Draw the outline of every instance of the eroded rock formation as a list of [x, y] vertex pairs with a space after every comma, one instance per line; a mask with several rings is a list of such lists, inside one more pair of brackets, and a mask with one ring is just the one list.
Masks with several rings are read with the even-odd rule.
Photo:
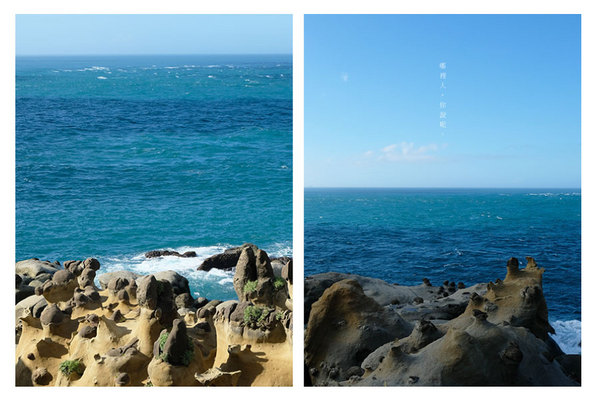
[[195, 299], [190, 295], [187, 279], [172, 271], [163, 271], [153, 275], [141, 276], [128, 272], [115, 272], [99, 277], [101, 289], [94, 284], [96, 272], [100, 266], [97, 260], [66, 261], [63, 270], [58, 263], [49, 263], [33, 259], [17, 263], [17, 288], [36, 279], [42, 278], [32, 294], [19, 301], [16, 307], [16, 386], [78, 386], [265, 385], [292, 385], [292, 314], [285, 304], [291, 302], [291, 281], [277, 280], [268, 270], [266, 253], [252, 245], [244, 245], [260, 257], [246, 259], [239, 267], [245, 271], [261, 269], [261, 288], [269, 285], [270, 291], [261, 291], [258, 302], [253, 302], [254, 297], [244, 295], [237, 301]]
[[309, 310], [305, 339], [305, 366], [306, 382], [313, 385], [370, 386], [425, 385], [493, 386], [520, 385], [578, 385], [579, 370], [578, 357], [565, 355], [548, 334], [554, 332], [548, 321], [548, 313], [542, 288], [542, 270], [534, 260], [528, 257], [526, 268], [520, 269], [517, 259], [508, 260], [506, 276], [503, 280], [467, 287], [462, 283], [446, 282], [435, 288], [427, 278], [422, 285], [410, 287], [389, 284], [379, 280], [352, 275], [331, 273], [306, 278], [305, 305]]

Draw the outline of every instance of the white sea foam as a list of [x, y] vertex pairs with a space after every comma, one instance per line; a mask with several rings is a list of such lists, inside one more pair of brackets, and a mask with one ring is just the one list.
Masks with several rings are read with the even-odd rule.
[[104, 80], [109, 79], [107, 77], [103, 76], [99, 76], [96, 78], [100, 80]]
[[108, 67], [96, 66], [91, 66], [93, 67], [88, 67], [80, 69], [75, 70], [81, 72], [88, 71], [109, 71], [109, 69]]
[[[208, 298], [225, 300], [237, 297], [233, 288], [233, 270], [227, 271], [216, 269], [208, 271], [198, 271], [197, 267], [208, 257], [222, 252], [226, 249], [240, 245], [218, 244], [220, 245], [199, 247], [187, 246], [175, 248], [168, 248], [164, 250], [174, 250], [181, 254], [188, 251], [195, 251], [198, 256], [189, 258], [173, 256], [167, 256], [152, 258], [146, 258], [144, 253], [115, 257], [108, 257], [101, 260], [102, 267], [98, 275], [108, 272], [123, 270], [128, 270], [143, 275], [155, 273], [160, 271], [171, 270], [175, 271], [188, 279], [192, 295], [196, 297], [202, 296]], [[263, 249], [272, 257], [291, 256], [293, 251], [290, 243], [276, 243]]]
[[529, 193], [526, 195], [531, 196], [541, 196], [545, 197], [564, 196], [581, 196], [581, 192], [564, 192], [556, 193], [548, 192], [546, 193]]
[[[197, 256], [188, 258], [175, 256], [167, 256], [152, 258], [146, 258], [145, 253], [141, 253], [130, 256], [114, 257], [105, 258], [102, 268], [108, 272], [122, 270], [129, 270], [141, 274], [149, 274], [167, 270], [173, 270], [183, 275], [206, 274], [204, 271], [196, 271], [197, 267], [207, 258], [213, 255], [221, 253], [228, 248], [234, 247], [237, 245], [216, 245], [200, 247], [184, 246], [176, 248], [167, 248], [164, 250], [169, 250], [176, 251], [182, 254], [189, 251], [194, 251]], [[290, 244], [286, 243], [276, 243], [264, 249], [271, 257], [292, 256], [292, 248]], [[230, 276], [229, 272], [216, 269], [212, 269], [208, 273], [210, 277], [217, 277], [221, 280]]]
[[557, 342], [561, 349], [567, 354], [581, 354], [581, 321], [577, 320], [562, 321], [558, 320], [550, 323], [557, 333], [550, 336]]

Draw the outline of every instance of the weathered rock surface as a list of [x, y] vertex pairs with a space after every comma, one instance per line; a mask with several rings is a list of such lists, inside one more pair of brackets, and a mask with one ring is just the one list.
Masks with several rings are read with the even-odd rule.
[[98, 280], [100, 284], [102, 290], [107, 289], [109, 282], [114, 278], [119, 278], [124, 279], [130, 281], [135, 281], [142, 276], [130, 271], [115, 271], [113, 272], [106, 273], [98, 276]]
[[[528, 258], [528, 265], [520, 270], [516, 258], [508, 261], [506, 277], [493, 283], [476, 285], [468, 288], [462, 283], [445, 282], [439, 287], [432, 286], [428, 280], [410, 291], [394, 285], [387, 286], [369, 279], [362, 280], [369, 289], [364, 289], [364, 298], [356, 295], [360, 286], [357, 280], [337, 281], [337, 274], [321, 274], [309, 281], [307, 291], [313, 298], [323, 293], [312, 305], [305, 340], [306, 379], [313, 385], [333, 385], [396, 386], [400, 385], [519, 386], [578, 385], [580, 381], [580, 358], [564, 354], [547, 334], [554, 331], [548, 322], [547, 309], [542, 289], [542, 270], [532, 258]], [[382, 311], [370, 311], [360, 307], [369, 302], [397, 314], [406, 323], [414, 326], [408, 331], [398, 332], [393, 339], [380, 341], [379, 347], [366, 349], [361, 355], [362, 360], [359, 367], [348, 361], [349, 355], [373, 342], [358, 338], [354, 331], [344, 332], [349, 320], [355, 326], [363, 325]], [[394, 298], [393, 287], [408, 296]], [[356, 298], [361, 299], [360, 304], [354, 304]], [[350, 281], [354, 291], [347, 287]], [[386, 326], [381, 323], [376, 323], [381, 328]], [[346, 286], [346, 293], [339, 287]], [[333, 281], [329, 288], [321, 290]]]
[[198, 255], [193, 251], [189, 251], [182, 254], [176, 251], [168, 250], [154, 250], [145, 253], [145, 257], [148, 258], [154, 258], [168, 256], [174, 256], [186, 258], [196, 257]]
[[[15, 305], [16, 325], [16, 386], [153, 386], [291, 385], [291, 327], [292, 313], [288, 310], [277, 306], [277, 298], [267, 300], [273, 305], [247, 318], [243, 311], [232, 319], [239, 302], [192, 298], [187, 279], [173, 271], [163, 271], [146, 277], [122, 271], [99, 276], [101, 290], [94, 285], [95, 275], [100, 266], [96, 259], [65, 261], [65, 268], [49, 273], [48, 264], [34, 259], [20, 265], [22, 275], [16, 274], [16, 290], [39, 279], [46, 281], [34, 283], [36, 292]], [[289, 293], [279, 280], [280, 288], [273, 296]]]
[[[177, 295], [184, 293], [190, 293], [188, 280], [177, 272], [170, 270], [165, 271], [160, 271], [153, 274], [156, 280], [160, 281], [161, 280], [167, 281], [171, 285], [173, 292]], [[140, 277], [138, 278], [137, 282], [139, 286]]]
[[197, 269], [199, 270], [208, 271], [214, 268], [224, 270], [232, 269], [235, 268], [243, 248], [252, 245], [247, 243], [241, 246], [227, 249], [222, 253], [214, 255], [205, 259], [202, 263]]
[[412, 326], [391, 309], [383, 307], [370, 297], [365, 294], [358, 281], [351, 279], [346, 279], [335, 283], [323, 292], [322, 296], [313, 304], [305, 334], [305, 361], [307, 366], [314, 371], [313, 376], [313, 384], [321, 384], [330, 380], [339, 381], [349, 378], [348, 374], [360, 366], [364, 359], [373, 351], [380, 346], [397, 338], [406, 336], [412, 331]]

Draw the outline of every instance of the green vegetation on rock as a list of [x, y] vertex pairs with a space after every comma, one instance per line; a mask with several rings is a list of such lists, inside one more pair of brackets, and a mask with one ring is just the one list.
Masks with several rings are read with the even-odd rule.
[[276, 277], [274, 280], [273, 285], [275, 289], [275, 290], [279, 290], [285, 287], [286, 285], [286, 280], [280, 277]]
[[59, 367], [59, 371], [66, 376], [68, 376], [72, 374], [73, 373], [82, 374], [83, 372], [83, 366], [80, 360], [66, 360], [61, 363]]
[[261, 307], [253, 306], [249, 306], [244, 309], [244, 316], [243, 320], [246, 325], [255, 328], [261, 325], [270, 312], [269, 309]]
[[245, 294], [256, 292], [257, 286], [258, 281], [249, 281], [244, 285], [244, 289], [243, 290]]

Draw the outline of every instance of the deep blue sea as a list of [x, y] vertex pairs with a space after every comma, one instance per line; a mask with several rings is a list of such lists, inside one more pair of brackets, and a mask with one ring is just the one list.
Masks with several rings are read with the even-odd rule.
[[425, 276], [435, 285], [441, 285], [444, 280], [463, 282], [467, 285], [492, 281], [505, 276], [507, 259], [516, 256], [525, 267], [527, 255], [534, 257], [540, 267], [545, 267], [543, 286], [551, 323], [557, 332], [556, 338], [565, 352], [579, 352], [581, 309], [581, 197], [578, 189], [305, 189], [305, 276], [328, 271], [354, 273], [379, 278], [389, 282], [407, 285], [420, 284]]
[[[292, 255], [292, 56], [197, 56], [20, 57], [16, 61], [16, 259], [36, 258], [62, 261], [95, 256], [101, 261], [101, 272], [124, 269], [147, 273], [163, 269], [174, 269], [189, 278], [193, 295], [219, 299], [235, 298], [231, 275], [221, 271], [195, 272], [203, 258], [244, 242], [253, 242], [273, 256]], [[150, 249], [196, 250], [200, 257], [191, 259], [172, 257], [146, 260], [142, 254]]]

